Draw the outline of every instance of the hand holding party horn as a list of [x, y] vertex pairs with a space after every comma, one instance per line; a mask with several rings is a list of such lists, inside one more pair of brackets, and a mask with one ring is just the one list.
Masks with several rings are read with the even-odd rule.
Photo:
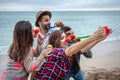
[[[104, 26], [101, 28], [104, 28], [106, 33], [107, 36], [111, 31], [110, 27], [109, 29], [108, 26]], [[74, 38], [74, 40], [77, 40], [90, 37], [90, 35], [86, 35], [88, 36], [82, 36]]]
[[104, 30], [105, 28], [106, 34], [107, 35], [112, 31], [107, 27], [109, 26], [103, 26]]

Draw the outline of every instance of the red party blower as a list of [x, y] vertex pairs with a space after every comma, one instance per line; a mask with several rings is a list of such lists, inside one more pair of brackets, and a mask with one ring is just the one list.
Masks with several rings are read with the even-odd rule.
[[110, 28], [109, 30], [108, 26], [104, 26], [103, 28], [105, 29], [106, 33], [107, 36], [110, 32]]
[[40, 32], [39, 29], [34, 29], [35, 34], [38, 34]]

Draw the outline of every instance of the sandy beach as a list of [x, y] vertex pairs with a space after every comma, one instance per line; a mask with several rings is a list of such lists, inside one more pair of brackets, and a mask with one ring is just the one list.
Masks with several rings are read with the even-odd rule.
[[[93, 54], [93, 58], [91, 59], [83, 58], [85, 57], [81, 56], [82, 60], [81, 59], [81, 63], [80, 63], [85, 75], [86, 79], [87, 80], [120, 80], [120, 60], [119, 62], [120, 58], [120, 40], [116, 41], [106, 42], [102, 42], [96, 45], [92, 50]], [[0, 62], [0, 76], [3, 72], [7, 61], [6, 57], [1, 55], [0, 58], [1, 59]]]
[[81, 66], [85, 74], [86, 80], [120, 80], [120, 60], [119, 62], [120, 58], [120, 41], [114, 41], [110, 42], [102, 42], [96, 45], [92, 50], [93, 54], [93, 58], [91, 59], [84, 58], [82, 55], [82, 57]]

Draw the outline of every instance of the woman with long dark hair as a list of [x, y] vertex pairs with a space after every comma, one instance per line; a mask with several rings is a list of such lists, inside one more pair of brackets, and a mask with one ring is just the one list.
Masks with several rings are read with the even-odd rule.
[[40, 68], [45, 61], [46, 61], [44, 57], [47, 57], [50, 52], [50, 50], [45, 50], [47, 51], [42, 52], [42, 54], [38, 56], [35, 60], [34, 62], [33, 60], [33, 56], [34, 52], [32, 47], [33, 45], [33, 36], [32, 32], [33, 34], [32, 30], [33, 31], [31, 23], [28, 21], [20, 21], [18, 22], [17, 22], [14, 29], [13, 38], [12, 44], [10, 46], [8, 52], [8, 57], [9, 59], [7, 65], [6, 71], [6, 75], [4, 76], [4, 80], [27, 80], [28, 76], [29, 73], [33, 70], [40, 69]]

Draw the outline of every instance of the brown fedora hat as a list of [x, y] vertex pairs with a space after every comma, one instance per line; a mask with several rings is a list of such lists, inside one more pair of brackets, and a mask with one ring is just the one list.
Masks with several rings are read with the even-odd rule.
[[52, 15], [50, 11], [39, 11], [36, 15], [36, 22], [35, 23], [36, 27], [39, 27], [38, 22], [39, 18], [40, 20], [42, 16], [46, 15], [50, 16], [50, 19]]

